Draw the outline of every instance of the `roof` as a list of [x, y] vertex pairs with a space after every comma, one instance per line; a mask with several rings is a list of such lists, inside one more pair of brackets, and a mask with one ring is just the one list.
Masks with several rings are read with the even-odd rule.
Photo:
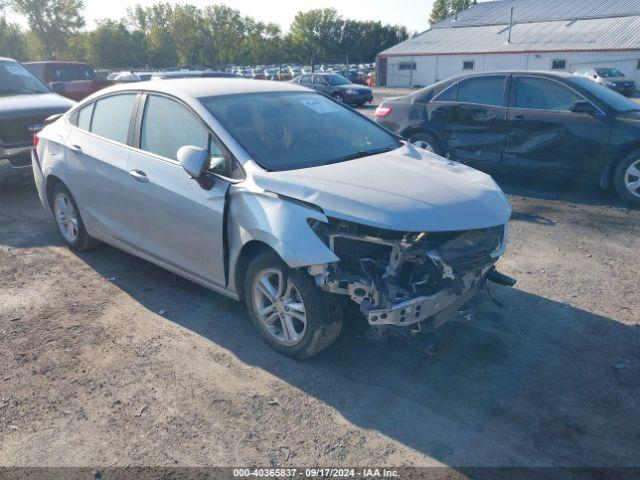
[[511, 42], [508, 42], [508, 26], [500, 25], [493, 25], [473, 27], [435, 28], [384, 51], [382, 55], [450, 54], [457, 53], [494, 53], [517, 52], [613, 50], [640, 49], [640, 16], [600, 19], [525, 23], [517, 24], [512, 27]]
[[159, 80], [120, 84], [99, 91], [99, 93], [113, 92], [123, 90], [134, 90], [162, 92], [179, 96], [185, 95], [195, 98], [218, 96], [230, 94], [240, 94], [270, 92], [309, 92], [309, 89], [291, 83], [237, 78], [197, 78], [172, 79], [171, 81]]
[[[453, 17], [436, 24], [430, 29], [417, 36], [383, 51], [381, 55], [452, 54], [564, 51], [624, 50], [640, 49], [640, 0], [503, 0], [479, 3]], [[509, 43], [509, 14], [513, 6], [514, 22]]]
[[460, 13], [432, 26], [434, 28], [491, 25], [508, 25], [510, 17], [510, 8], [513, 7], [513, 21], [517, 23], [562, 20], [589, 19], [640, 15], [640, 0], [502, 0], [498, 1], [481, 2]]

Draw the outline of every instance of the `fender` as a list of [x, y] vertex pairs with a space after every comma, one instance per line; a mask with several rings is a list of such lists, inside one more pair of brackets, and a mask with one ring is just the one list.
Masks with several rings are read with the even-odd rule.
[[228, 216], [229, 274], [228, 285], [230, 289], [235, 290], [238, 260], [243, 246], [252, 241], [259, 241], [273, 249], [290, 268], [297, 268], [311, 265], [337, 262], [339, 258], [329, 249], [309, 226], [307, 219], [315, 219], [326, 223], [328, 220], [322, 211], [302, 202], [292, 201], [267, 191], [252, 191], [246, 188], [232, 189], [228, 197], [229, 216]]

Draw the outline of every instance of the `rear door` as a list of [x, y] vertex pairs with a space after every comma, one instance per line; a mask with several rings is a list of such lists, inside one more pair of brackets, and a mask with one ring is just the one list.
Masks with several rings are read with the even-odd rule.
[[127, 198], [122, 188], [129, 180], [127, 164], [130, 149], [129, 144], [133, 115], [138, 98], [135, 92], [115, 94], [101, 98], [85, 106], [72, 116], [71, 121], [74, 125], [65, 142], [65, 156], [69, 187], [78, 203], [83, 217], [91, 230], [98, 230], [103, 236], [120, 237], [129, 237], [128, 227], [123, 222], [122, 211], [132, 208], [136, 199]]
[[573, 174], [597, 175], [606, 159], [606, 150], [610, 129], [610, 118], [593, 104], [594, 113], [580, 113], [571, 111], [575, 101], [588, 101], [585, 97], [562, 82], [553, 79], [531, 75], [514, 75], [508, 116], [509, 136], [502, 163], [506, 166], [513, 166], [545, 171]]
[[177, 151], [181, 146], [191, 145], [208, 149], [212, 158], [223, 156], [226, 160], [215, 173], [223, 175], [231, 168], [232, 157], [202, 120], [184, 104], [174, 98], [156, 94], [148, 94], [138, 116], [134, 145], [138, 146], [129, 157], [129, 175], [127, 189], [132, 197], [136, 197], [135, 208], [129, 208], [125, 214], [128, 222], [136, 232], [132, 242], [141, 252], [175, 269], [220, 286], [225, 286], [223, 235], [224, 207], [229, 183], [221, 178], [216, 178], [211, 189], [204, 189], [184, 171], [177, 160]]
[[500, 162], [507, 138], [506, 75], [491, 75], [467, 78], [450, 87], [434, 98], [427, 106], [428, 120], [438, 132], [447, 153], [453, 158], [460, 161], [481, 162], [495, 164]]

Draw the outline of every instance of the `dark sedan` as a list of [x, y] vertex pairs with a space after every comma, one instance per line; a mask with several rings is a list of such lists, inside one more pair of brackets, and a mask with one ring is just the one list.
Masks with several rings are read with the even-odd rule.
[[557, 72], [498, 72], [461, 76], [438, 83], [409, 95], [384, 100], [376, 110], [375, 117], [380, 124], [408, 139], [414, 144], [443, 156], [479, 167], [510, 168], [597, 179], [603, 188], [613, 185], [622, 199], [640, 205], [640, 105], [588, 78], [558, 73]]
[[354, 84], [341, 75], [330, 73], [314, 73], [312, 74], [304, 74], [295, 78], [292, 82], [311, 88], [330, 96], [339, 101], [347, 104], [361, 106], [368, 102], [373, 102], [373, 94], [370, 88], [360, 85]]

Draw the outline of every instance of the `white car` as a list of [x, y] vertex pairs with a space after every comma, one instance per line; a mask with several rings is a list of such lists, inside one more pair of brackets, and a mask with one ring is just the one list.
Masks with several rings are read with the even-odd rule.
[[374, 331], [437, 326], [453, 316], [489, 280], [508, 284], [493, 266], [505, 250], [510, 204], [490, 176], [413, 146], [353, 110], [311, 90], [293, 84], [239, 79], [179, 79], [169, 82], [146, 82], [113, 86], [94, 94], [42, 130], [32, 162], [40, 199], [54, 217], [65, 244], [78, 251], [91, 247], [99, 240], [143, 258], [220, 293], [246, 303], [253, 322], [266, 341], [279, 352], [301, 358], [312, 356], [330, 345], [341, 331], [340, 300], [357, 303], [364, 319]]

